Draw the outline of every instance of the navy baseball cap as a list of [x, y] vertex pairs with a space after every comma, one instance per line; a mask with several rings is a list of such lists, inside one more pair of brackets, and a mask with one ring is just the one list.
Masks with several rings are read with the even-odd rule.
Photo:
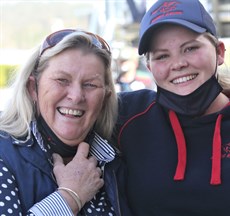
[[140, 55], [147, 52], [153, 31], [157, 27], [162, 24], [168, 23], [172, 23], [180, 25], [188, 28], [198, 33], [208, 32], [217, 37], [216, 28], [213, 20], [209, 14], [199, 0], [158, 0], [146, 13], [143, 18], [140, 25], [140, 39], [139, 44], [138, 51]]

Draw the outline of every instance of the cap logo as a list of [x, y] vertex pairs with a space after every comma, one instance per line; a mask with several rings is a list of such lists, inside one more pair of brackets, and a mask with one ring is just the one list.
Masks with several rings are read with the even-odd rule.
[[155, 10], [150, 14], [154, 16], [155, 16], [151, 21], [151, 23], [153, 23], [157, 21], [157, 20], [162, 18], [163, 17], [175, 15], [179, 15], [183, 13], [183, 11], [179, 10], [177, 10], [178, 3], [179, 5], [180, 3], [176, 1], [171, 1], [169, 2], [165, 2], [162, 4]]

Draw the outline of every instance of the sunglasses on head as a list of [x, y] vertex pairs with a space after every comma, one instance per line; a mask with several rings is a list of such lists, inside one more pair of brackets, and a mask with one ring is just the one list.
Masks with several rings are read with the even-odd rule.
[[104, 49], [109, 52], [110, 52], [110, 48], [108, 44], [103, 38], [98, 35], [94, 34], [90, 32], [79, 30], [69, 29], [65, 29], [53, 33], [46, 37], [40, 49], [40, 53], [39, 56], [41, 56], [44, 52], [46, 50], [50, 48], [55, 46], [57, 44], [66, 36], [72, 33], [76, 32], [80, 32], [85, 33], [85, 34], [90, 36], [92, 40], [92, 44], [100, 49]]

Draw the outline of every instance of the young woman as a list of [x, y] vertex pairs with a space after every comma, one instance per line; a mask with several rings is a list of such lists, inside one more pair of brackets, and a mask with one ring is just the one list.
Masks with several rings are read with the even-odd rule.
[[218, 81], [219, 76], [217, 70], [218, 66], [224, 63], [225, 48], [223, 43], [218, 40], [215, 27], [212, 18], [198, 0], [190, 0], [174, 1], [158, 0], [149, 10], [144, 17], [140, 26], [140, 33], [139, 54], [145, 54], [147, 59], [147, 66], [152, 73], [157, 85], [157, 92], [146, 90], [120, 94], [120, 115], [118, 123], [118, 143], [123, 153], [127, 166], [127, 195], [133, 215], [144, 216], [224, 216], [228, 214], [229, 210], [228, 206], [230, 189], [230, 107], [229, 98], [222, 92], [222, 88]]

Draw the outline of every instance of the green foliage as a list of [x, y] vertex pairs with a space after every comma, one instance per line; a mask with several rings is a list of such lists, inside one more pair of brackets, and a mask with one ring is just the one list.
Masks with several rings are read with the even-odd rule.
[[7, 87], [10, 83], [11, 79], [15, 76], [16, 71], [16, 67], [18, 66], [14, 65], [0, 65], [0, 88]]

